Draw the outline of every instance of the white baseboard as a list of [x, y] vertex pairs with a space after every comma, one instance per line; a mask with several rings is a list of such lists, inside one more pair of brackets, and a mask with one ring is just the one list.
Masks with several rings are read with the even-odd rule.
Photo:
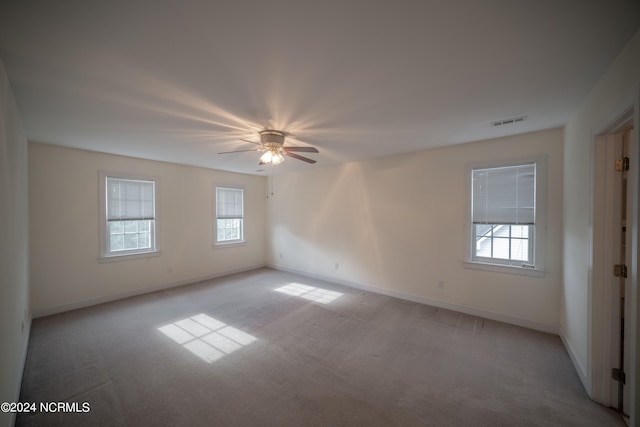
[[471, 315], [540, 331], [556, 335], [560, 334], [558, 325], [519, 317], [491, 311], [469, 306], [452, 303], [443, 300], [416, 295], [394, 290], [382, 288], [370, 285], [343, 280], [291, 268], [274, 264], [267, 264], [267, 267], [320, 280], [339, 284], [353, 288], [360, 289], [414, 302], [451, 310]]
[[265, 267], [265, 264], [252, 266], [235, 269], [198, 277], [194, 277], [166, 283], [158, 285], [154, 285], [99, 297], [82, 300], [56, 306], [33, 310], [33, 318], [37, 318], [82, 308], [113, 301], [130, 297], [190, 284], [221, 277], [253, 270]]
[[[274, 264], [258, 265], [197, 277], [136, 289], [129, 291], [74, 302], [57, 306], [33, 310], [33, 318], [37, 318], [72, 310], [117, 300], [129, 297], [213, 279], [229, 275], [266, 267], [339, 284], [353, 288], [360, 289], [419, 303], [456, 311], [467, 314], [524, 327], [552, 334], [559, 335], [559, 329], [558, 325], [519, 317], [469, 306], [452, 303], [443, 300], [416, 295], [403, 292], [335, 278]], [[573, 361], [574, 357], [568, 346], [568, 350]], [[584, 371], [582, 368], [578, 374], [582, 376]]]
[[583, 386], [588, 395], [591, 397], [592, 395], [587, 379], [587, 373], [584, 367], [580, 362], [576, 355], [576, 353], [566, 336], [564, 331], [560, 328], [559, 335], [570, 358], [578, 375]]

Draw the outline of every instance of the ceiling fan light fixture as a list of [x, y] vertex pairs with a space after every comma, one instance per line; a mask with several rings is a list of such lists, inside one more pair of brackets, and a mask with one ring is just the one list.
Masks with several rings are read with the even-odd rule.
[[281, 163], [285, 160], [285, 156], [290, 157], [312, 164], [317, 162], [314, 160], [295, 153], [298, 152], [319, 153], [315, 147], [307, 146], [291, 146], [285, 147], [283, 146], [286, 134], [285, 132], [273, 130], [264, 130], [259, 132], [260, 138], [260, 142], [250, 140], [242, 139], [243, 141], [259, 145], [259, 148], [248, 150], [241, 150], [218, 153], [221, 154], [226, 154], [239, 152], [252, 151], [262, 152], [259, 162], [260, 165], [277, 165]]
[[270, 150], [266, 150], [260, 158], [260, 162], [269, 165], [276, 165], [282, 163], [284, 160], [284, 155], [280, 153], [280, 150], [268, 149]]
[[284, 157], [286, 153], [283, 148], [284, 138], [283, 132], [267, 130], [260, 133], [261, 138], [261, 142], [265, 150], [263, 154], [260, 158], [260, 162], [270, 165], [276, 165], [281, 163], [284, 161]]

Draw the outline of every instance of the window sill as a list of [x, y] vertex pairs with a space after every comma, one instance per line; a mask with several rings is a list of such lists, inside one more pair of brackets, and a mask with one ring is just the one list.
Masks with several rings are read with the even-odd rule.
[[233, 241], [235, 242], [231, 242], [225, 243], [224, 242], [218, 243], [214, 243], [212, 247], [215, 249], [244, 246], [246, 245], [246, 241]]
[[540, 278], [545, 277], [546, 270], [540, 269], [515, 266], [504, 265], [485, 263], [473, 261], [463, 261], [464, 268], [486, 271], [501, 273], [512, 274], [533, 277], [538, 277]]
[[99, 263], [107, 263], [139, 259], [155, 257], [162, 255], [160, 251], [150, 251], [152, 252], [130, 253], [126, 254], [110, 255], [103, 255], [97, 258]]

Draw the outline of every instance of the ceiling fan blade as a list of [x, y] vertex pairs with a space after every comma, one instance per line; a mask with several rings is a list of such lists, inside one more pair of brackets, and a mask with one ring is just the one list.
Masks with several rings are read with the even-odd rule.
[[283, 147], [285, 151], [290, 152], [301, 152], [318, 153], [319, 151], [314, 147]]
[[222, 152], [217, 153], [219, 154], [228, 154], [233, 153], [246, 152], [250, 152], [261, 151], [258, 149], [252, 149], [248, 150], [240, 150], [234, 151]]
[[312, 159], [295, 154], [294, 153], [286, 152], [285, 154], [290, 157], [298, 159], [312, 164], [317, 162], [316, 161]]
[[252, 141], [240, 138], [241, 141], [248, 142], [254, 144], [261, 145], [261, 142]]

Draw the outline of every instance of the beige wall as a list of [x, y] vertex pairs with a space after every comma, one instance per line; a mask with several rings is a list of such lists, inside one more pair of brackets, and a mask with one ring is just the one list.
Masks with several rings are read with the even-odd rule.
[[[565, 132], [564, 177], [565, 194], [564, 199], [564, 269], [561, 317], [561, 334], [587, 390], [591, 393], [592, 358], [594, 348], [589, 348], [592, 337], [589, 328], [592, 318], [590, 305], [597, 304], [602, 297], [600, 293], [594, 293], [590, 283], [591, 259], [590, 253], [592, 220], [590, 214], [592, 210], [591, 203], [594, 165], [593, 152], [595, 137], [637, 101], [640, 78], [640, 31], [629, 42], [592, 91], [581, 107], [567, 124]], [[594, 328], [600, 327], [595, 323]]]
[[[0, 402], [7, 402], [17, 401], [25, 359], [30, 326], [31, 313], [29, 308], [28, 183], [27, 142], [19, 112], [3, 65], [0, 60]], [[0, 412], [0, 426], [13, 425], [13, 414]]]
[[[274, 177], [274, 195], [267, 201], [271, 231], [268, 263], [273, 266], [380, 291], [386, 293], [557, 333], [561, 276], [562, 166], [563, 130], [555, 129], [511, 137], [430, 150], [412, 154], [352, 163]], [[467, 269], [464, 265], [468, 201], [465, 164], [499, 159], [509, 160], [539, 154], [548, 155], [547, 272], [544, 278], [539, 278]], [[444, 290], [438, 287], [438, 281], [444, 281]]]
[[[265, 216], [266, 182], [264, 177], [232, 173], [33, 143], [29, 143], [29, 176], [31, 254], [32, 307], [35, 316], [42, 315], [156, 289], [177, 285], [265, 265]], [[98, 262], [99, 248], [98, 180], [100, 171], [144, 175], [157, 178], [157, 209], [160, 256], [106, 263]], [[246, 245], [223, 248], [212, 248], [213, 206], [213, 193], [215, 184], [242, 186], [245, 190], [245, 229]]]

